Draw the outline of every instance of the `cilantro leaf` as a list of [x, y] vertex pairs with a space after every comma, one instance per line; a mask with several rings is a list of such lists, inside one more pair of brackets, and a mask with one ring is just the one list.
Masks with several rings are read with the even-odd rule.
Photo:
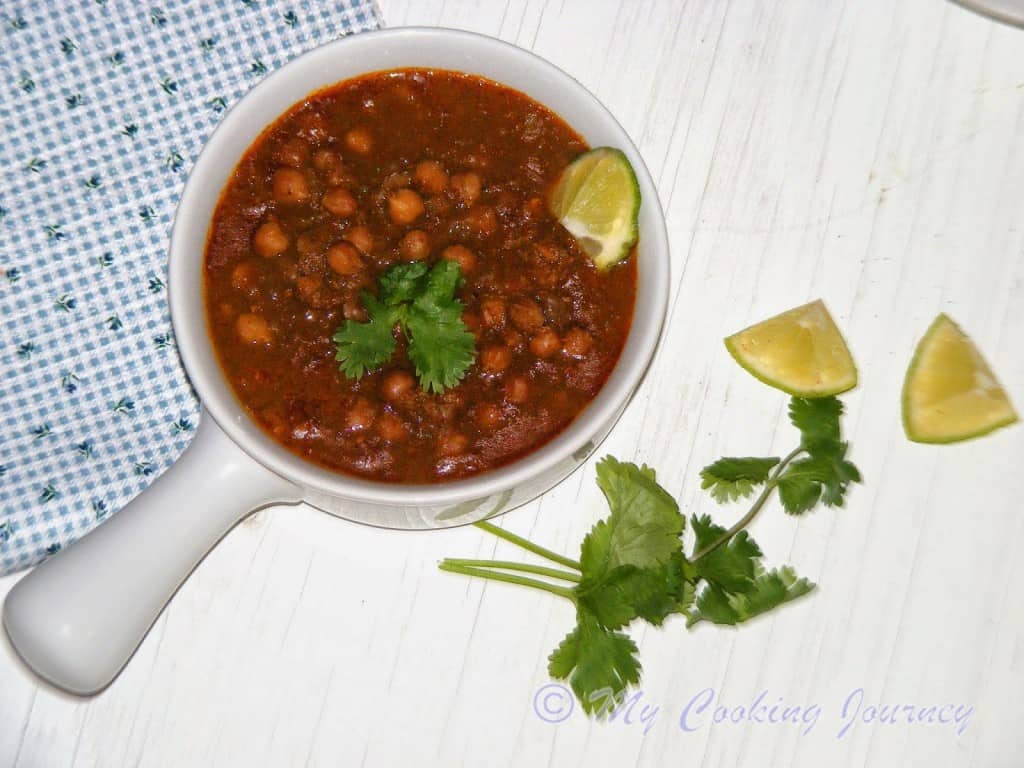
[[636, 618], [641, 618], [656, 626], [660, 625], [669, 614], [679, 611], [680, 604], [686, 602], [685, 589], [688, 584], [683, 580], [682, 555], [681, 551], [661, 565], [641, 569], [631, 565], [618, 566], [599, 578], [584, 578], [576, 590], [576, 598], [579, 605], [591, 612], [601, 625], [609, 629], [616, 629], [626, 625]]
[[779, 478], [777, 486], [784, 510], [790, 515], [799, 515], [813, 508], [819, 501], [821, 494], [821, 486], [818, 481], [799, 471], [789, 470]]
[[681, 535], [685, 522], [676, 502], [657, 482], [654, 470], [606, 457], [597, 466], [598, 481], [611, 510], [608, 518], [595, 524], [581, 545], [580, 567], [583, 577], [576, 591], [578, 603], [589, 611], [602, 626], [611, 630], [623, 626], [639, 616], [657, 625], [680, 603], [683, 584], [683, 562]]
[[[605, 560], [601, 568], [608, 569], [627, 564], [643, 568], [664, 563], [675, 553], [681, 551], [681, 534], [686, 523], [674, 498], [657, 483], [654, 471], [649, 468], [621, 462], [608, 455], [597, 464], [597, 482], [605, 497], [611, 511], [606, 523], [609, 529], [607, 545], [597, 553]], [[599, 572], [598, 564], [590, 561], [589, 569], [592, 574]], [[584, 563], [584, 573], [588, 572], [588, 564]]]
[[[841, 438], [842, 405], [834, 397], [814, 400], [792, 398], [789, 415], [801, 434], [801, 444], [784, 459], [770, 457], [725, 457], [708, 466], [701, 472], [703, 486], [719, 502], [749, 496], [759, 484], [766, 488], [735, 527], [727, 530], [705, 515], [692, 517], [691, 524], [695, 535], [694, 556], [686, 558], [680, 540], [686, 523], [675, 500], [659, 485], [652, 469], [607, 457], [597, 464], [597, 479], [611, 512], [594, 525], [583, 540], [578, 563], [488, 524], [489, 531], [571, 571], [499, 561], [445, 560], [442, 569], [533, 587], [574, 603], [578, 624], [549, 656], [548, 670], [553, 678], [567, 680], [586, 713], [600, 717], [620, 704], [625, 690], [640, 679], [637, 645], [618, 630], [638, 619], [659, 627], [670, 614], [682, 614], [688, 628], [701, 622], [735, 626], [809, 593], [816, 586], [787, 567], [766, 571], [759, 546], [744, 530], [777, 487], [785, 511], [796, 515], [817, 505], [842, 506], [850, 484], [862, 480], [858, 470], [846, 457], [848, 446]], [[425, 289], [421, 295], [428, 314], [445, 317], [444, 301]]]
[[810, 456], [793, 462], [779, 478], [778, 483], [780, 497], [787, 514], [801, 514], [810, 509], [820, 500], [827, 506], [843, 506], [849, 483], [861, 482], [861, 476], [856, 466], [845, 458], [847, 443], [838, 442], [833, 443], [819, 443]]
[[431, 269], [421, 293], [416, 297], [415, 304], [425, 311], [448, 311], [455, 310], [460, 316], [463, 308], [460, 302], [453, 302], [454, 295], [462, 283], [461, 271], [458, 263], [454, 261], [441, 260]]
[[727, 457], [718, 460], [701, 471], [702, 489], [708, 490], [716, 502], [724, 503], [751, 496], [755, 487], [767, 481], [772, 468], [778, 464], [780, 459], [776, 457], [764, 458], [745, 457], [741, 458]]
[[628, 685], [638, 683], [641, 666], [636, 656], [638, 649], [634, 642], [626, 635], [606, 629], [588, 612], [579, 610], [576, 628], [566, 636], [549, 657], [548, 671], [553, 679], [568, 679], [575, 694], [586, 712], [591, 713], [599, 710], [610, 698], [617, 699]]
[[[750, 590], [756, 572], [757, 560], [762, 556], [762, 552], [754, 540], [744, 531], [739, 531], [727, 543], [708, 553], [693, 563], [697, 575], [715, 587], [730, 593], [742, 593]], [[691, 524], [696, 536], [695, 552], [701, 552], [726, 533], [726, 529], [712, 522], [709, 516], [693, 516]]]
[[656, 592], [665, 593], [663, 576], [653, 569], [640, 569], [628, 565], [618, 567], [596, 580], [582, 581], [576, 591], [577, 604], [589, 611], [602, 626], [608, 629], [617, 629], [628, 624], [639, 615], [634, 603], [634, 599], [637, 593], [652, 594]]
[[843, 406], [840, 400], [834, 396], [820, 398], [808, 398], [792, 397], [789, 408], [790, 421], [801, 432], [801, 444], [805, 449], [812, 450], [819, 445], [838, 442], [840, 438], [840, 421], [843, 411]]
[[343, 374], [350, 378], [359, 379], [369, 370], [378, 367], [387, 361], [394, 353], [396, 346], [393, 330], [399, 318], [397, 310], [386, 306], [377, 301], [371, 294], [363, 293], [362, 300], [370, 319], [363, 324], [349, 320], [331, 337], [336, 346], [336, 359]]
[[399, 326], [408, 338], [408, 356], [415, 366], [420, 385], [427, 392], [442, 392], [458, 383], [475, 360], [475, 339], [462, 320], [463, 304], [454, 296], [462, 281], [457, 262], [441, 261], [431, 268], [420, 262], [398, 264], [387, 270], [380, 278], [377, 299], [365, 292], [362, 299], [370, 319], [364, 323], [348, 321], [333, 336], [342, 373], [351, 378], [360, 378], [366, 371], [383, 365], [394, 353], [396, 345], [392, 332], [394, 326]]
[[379, 283], [379, 293], [381, 301], [388, 306], [396, 306], [412, 300], [423, 291], [423, 279], [428, 273], [428, 268], [425, 263], [418, 261], [395, 265], [381, 276]]
[[655, 569], [644, 569], [643, 573], [647, 581], [639, 579], [631, 586], [633, 606], [637, 617], [655, 626], [660, 626], [668, 616], [679, 611], [679, 607], [687, 601], [686, 594], [687, 588], [691, 586], [683, 577], [681, 562], [684, 557], [680, 551], [667, 562]]
[[843, 506], [849, 483], [862, 482], [862, 477], [857, 467], [845, 458], [848, 447], [848, 443], [842, 442], [829, 447], [828, 450], [820, 450], [812, 454], [810, 458], [795, 462], [796, 468], [813, 467], [824, 479], [822, 486], [822, 501], [827, 506]]
[[816, 585], [805, 578], [799, 577], [791, 567], [784, 566], [767, 572], [760, 571], [754, 581], [754, 588], [748, 592], [734, 597], [732, 601], [742, 622], [810, 593]]
[[750, 589], [742, 594], [728, 594], [717, 586], [709, 585], [699, 595], [694, 606], [687, 614], [687, 626], [690, 627], [701, 621], [730, 625], [741, 623], [809, 593], [816, 586], [805, 578], [798, 578], [793, 569], [787, 566], [767, 572], [759, 565]]
[[821, 502], [828, 506], [842, 506], [849, 483], [862, 481], [857, 467], [846, 459], [847, 444], [841, 441], [840, 419], [843, 413], [842, 403], [835, 396], [816, 399], [792, 397], [789, 410], [791, 422], [801, 431], [801, 446], [808, 455], [792, 463], [777, 481], [781, 503], [788, 514], [800, 515]]
[[461, 320], [461, 308], [454, 317], [446, 317], [443, 312], [432, 316], [421, 309], [417, 302], [409, 308], [406, 320], [406, 329], [409, 336], [408, 356], [415, 366], [420, 385], [426, 391], [441, 392], [456, 385], [465, 374], [475, 358], [475, 338]]
[[720, 587], [708, 584], [696, 598], [694, 606], [687, 614], [687, 628], [691, 627], [703, 619], [718, 624], [737, 624], [739, 615], [729, 602], [729, 596]]
[[581, 545], [580, 566], [582, 573], [592, 580], [596, 580], [605, 576], [613, 568], [610, 564], [612, 544], [612, 526], [608, 520], [600, 520], [594, 525], [589, 533], [585, 536]]
[[693, 583], [688, 580], [684, 580], [680, 589], [677, 602], [672, 612], [686, 615], [693, 605], [695, 601], [696, 593], [696, 589]]

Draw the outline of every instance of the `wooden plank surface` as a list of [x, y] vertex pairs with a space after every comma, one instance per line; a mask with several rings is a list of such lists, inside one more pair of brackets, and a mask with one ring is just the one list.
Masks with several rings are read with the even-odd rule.
[[[534, 713], [534, 694], [547, 683], [545, 657], [572, 625], [571, 608], [545, 596], [437, 572], [439, 558], [515, 554], [474, 531], [395, 533], [350, 524], [304, 507], [262, 511], [232, 532], [186, 583], [116, 684], [95, 699], [75, 700], [36, 682], [0, 642], [0, 765], [7, 766], [501, 766], [1020, 766], [1024, 709], [1024, 566], [1021, 562], [1024, 428], [958, 447], [934, 448], [907, 443], [899, 425], [899, 386], [914, 343], [937, 312], [946, 310], [972, 334], [1020, 405], [1024, 403], [1024, 35], [939, 0], [570, 0], [558, 1], [381, 0], [387, 23], [455, 26], [498, 36], [548, 57], [593, 90], [633, 135], [652, 172], [668, 217], [674, 269], [670, 320], [660, 353], [638, 396], [604, 447], [611, 454], [650, 463], [687, 512], [714, 512], [699, 492], [698, 468], [721, 454], [789, 450], [784, 398], [757, 383], [728, 359], [719, 337], [777, 311], [822, 296], [845, 330], [860, 366], [862, 386], [847, 399], [854, 457], [867, 478], [842, 509], [789, 520], [775, 507], [754, 525], [769, 561], [790, 563], [821, 585], [815, 596], [737, 632], [717, 628], [637, 630], [645, 671], [642, 700], [658, 713], [651, 723], [591, 723], [577, 711], [556, 725]], [[542, 499], [503, 518], [506, 527], [563, 551], [572, 551], [603, 507], [589, 466]], [[869, 705], [962, 705], [960, 724], [863, 723]], [[763, 692], [762, 704], [799, 706], [809, 723], [752, 723], [740, 713]], [[679, 717], [706, 690], [742, 722], [712, 723], [712, 710]], [[843, 733], [843, 703], [863, 689], [858, 721]], [[18, 579], [0, 579], [0, 596]]]

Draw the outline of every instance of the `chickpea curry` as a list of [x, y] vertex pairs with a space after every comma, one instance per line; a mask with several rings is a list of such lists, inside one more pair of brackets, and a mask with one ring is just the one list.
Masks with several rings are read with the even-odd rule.
[[[429, 483], [470, 476], [506, 464], [541, 446], [567, 427], [600, 390], [617, 361], [629, 330], [636, 288], [636, 254], [609, 270], [599, 272], [581, 246], [547, 209], [546, 195], [565, 167], [589, 148], [556, 114], [521, 93], [480, 77], [445, 71], [413, 69], [374, 73], [313, 93], [267, 129], [243, 157], [222, 194], [212, 222], [205, 260], [206, 303], [210, 332], [221, 365], [240, 402], [268, 434], [297, 455], [330, 469], [386, 482]], [[459, 359], [459, 366], [432, 380], [423, 370], [428, 338], [436, 354]], [[384, 344], [386, 354], [352, 363], [353, 347], [368, 334]]]

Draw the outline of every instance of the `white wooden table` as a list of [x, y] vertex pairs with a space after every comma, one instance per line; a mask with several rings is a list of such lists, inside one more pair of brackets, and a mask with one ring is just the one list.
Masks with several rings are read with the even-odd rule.
[[[34, 768], [57, 766], [576, 766], [1019, 766], [1024, 764], [1024, 565], [1018, 557], [1024, 532], [1024, 428], [958, 447], [934, 448], [907, 443], [899, 424], [899, 388], [913, 345], [937, 311], [947, 311], [974, 336], [1021, 407], [1024, 397], [1024, 32], [995, 24], [940, 0], [563, 0], [509, 0], [507, 5], [461, 0], [388, 0], [381, 3], [387, 23], [459, 26], [514, 41], [555, 62], [593, 90], [624, 123], [652, 169], [669, 222], [674, 269], [670, 323], [650, 376], [602, 451], [650, 463], [688, 512], [718, 512], [699, 492], [699, 467], [724, 453], [785, 452], [793, 441], [781, 396], [757, 383], [730, 360], [719, 338], [769, 314], [821, 296], [843, 326], [860, 365], [862, 386], [847, 399], [853, 455], [867, 478], [842, 509], [790, 520], [775, 506], [756, 521], [753, 531], [772, 563], [788, 562], [821, 585], [813, 596], [737, 632], [708, 626], [688, 634], [679, 622], [636, 634], [645, 668], [643, 702], [660, 708], [652, 724], [594, 723], [575, 712], [559, 725], [542, 721], [534, 711], [535, 693], [547, 683], [546, 656], [573, 623], [571, 607], [544, 595], [439, 573], [439, 558], [515, 554], [479, 532], [396, 533], [350, 524], [303, 507], [263, 511], [233, 531], [183, 587], [122, 676], [101, 696], [79, 701], [39, 684], [0, 642], [0, 765]], [[569, 553], [604, 509], [588, 466], [543, 499], [505, 517], [504, 526]], [[707, 687], [732, 714], [766, 690], [762, 703], [822, 708], [815, 725], [711, 723], [711, 710], [678, 726], [686, 704]], [[859, 688], [863, 705], [973, 706], [961, 734], [951, 725], [857, 723], [839, 739], [844, 701]], [[0, 596], [18, 579], [0, 579]]]

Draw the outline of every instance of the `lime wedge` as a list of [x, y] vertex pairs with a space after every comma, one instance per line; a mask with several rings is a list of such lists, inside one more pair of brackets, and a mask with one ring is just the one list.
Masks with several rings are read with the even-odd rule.
[[902, 405], [905, 432], [911, 441], [926, 443], [951, 443], [977, 437], [1018, 421], [1018, 417], [1006, 393], [970, 338], [946, 314], [939, 314], [919, 343], [905, 377]]
[[839, 394], [857, 385], [857, 370], [845, 341], [823, 302], [817, 300], [758, 323], [725, 339], [725, 346], [740, 365], [761, 381], [795, 396], [813, 398]]
[[638, 238], [638, 216], [641, 199], [637, 178], [626, 156], [618, 149], [601, 147], [592, 150], [575, 159], [564, 171], [550, 192], [548, 202], [551, 212], [577, 240], [599, 269], [604, 270], [626, 258]]

